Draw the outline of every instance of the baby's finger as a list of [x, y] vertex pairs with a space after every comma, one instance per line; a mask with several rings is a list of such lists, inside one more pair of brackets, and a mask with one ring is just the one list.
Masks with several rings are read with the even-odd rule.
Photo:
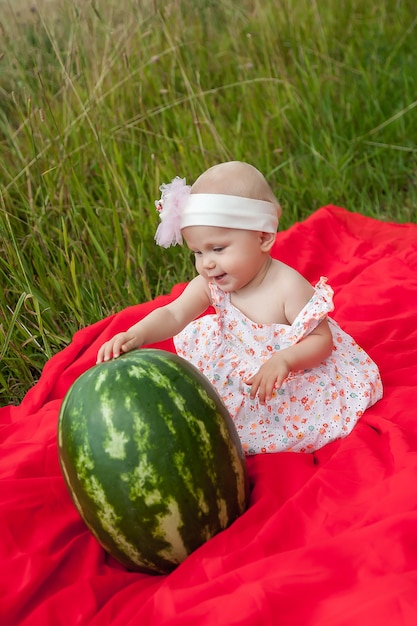
[[120, 345], [122, 342], [121, 337], [116, 336], [103, 344], [100, 349], [98, 355], [97, 362], [106, 362], [120, 355]]
[[275, 381], [274, 388], [276, 390], [281, 388], [284, 382], [288, 376], [280, 375], [278, 376], [277, 376]]
[[104, 349], [102, 357], [103, 362], [106, 362], [112, 359], [113, 355], [113, 341], [109, 341], [104, 345]]
[[113, 341], [108, 341], [102, 345], [99, 351], [97, 361], [99, 363], [108, 361], [112, 358], [113, 348]]
[[275, 377], [269, 378], [264, 379], [262, 384], [259, 389], [258, 393], [259, 399], [261, 404], [264, 404], [272, 399], [273, 394], [275, 385]]
[[262, 378], [257, 385], [256, 391], [255, 389], [254, 391], [252, 387], [252, 392], [255, 391], [255, 392], [252, 397], [253, 399], [256, 395], [261, 405], [265, 404], [266, 393], [266, 389], [265, 382]]
[[104, 345], [102, 345], [99, 350], [97, 354], [96, 363], [98, 364], [102, 362], [103, 362], [104, 356]]
[[254, 399], [258, 391], [259, 385], [259, 381], [255, 378], [257, 377], [253, 377], [249, 379], [244, 381], [249, 387], [250, 385], [250, 399]]
[[112, 357], [116, 359], [120, 356], [123, 351], [124, 353], [125, 337], [123, 336], [117, 336], [114, 341], [112, 348], [112, 354], [110, 354], [110, 357]]
[[137, 342], [138, 341], [134, 338], [131, 339], [121, 344], [120, 349], [121, 352], [124, 353], [128, 352], [138, 347]]

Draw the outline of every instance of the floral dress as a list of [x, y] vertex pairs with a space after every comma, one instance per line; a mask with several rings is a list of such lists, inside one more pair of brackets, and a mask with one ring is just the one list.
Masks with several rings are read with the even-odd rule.
[[257, 397], [250, 399], [250, 386], [245, 383], [271, 355], [302, 340], [333, 310], [333, 292], [324, 278], [320, 278], [312, 297], [291, 324], [258, 324], [250, 320], [231, 303], [229, 294], [210, 284], [215, 315], [207, 315], [192, 322], [173, 340], [178, 354], [194, 364], [213, 384], [229, 411], [236, 427], [246, 454], [267, 453], [282, 451], [311, 452], [338, 438], [347, 436], [366, 409], [382, 397], [382, 384], [377, 366], [362, 348], [332, 319], [328, 319], [334, 342], [333, 353], [314, 369], [291, 372], [280, 388], [275, 390], [271, 399], [262, 406]]

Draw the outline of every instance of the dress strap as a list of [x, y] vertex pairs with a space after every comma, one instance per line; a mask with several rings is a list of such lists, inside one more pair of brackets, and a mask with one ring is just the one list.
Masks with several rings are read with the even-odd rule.
[[230, 300], [230, 295], [224, 292], [213, 283], [209, 282], [209, 287], [212, 300], [212, 304], [217, 310], [221, 309], [225, 309], [227, 302], [228, 297]]
[[327, 277], [321, 277], [315, 286], [315, 291], [313, 295], [298, 315], [291, 326], [291, 332], [289, 338], [292, 345], [296, 343], [309, 334], [327, 317], [328, 313], [334, 310], [333, 297], [334, 293], [332, 289], [327, 283]]

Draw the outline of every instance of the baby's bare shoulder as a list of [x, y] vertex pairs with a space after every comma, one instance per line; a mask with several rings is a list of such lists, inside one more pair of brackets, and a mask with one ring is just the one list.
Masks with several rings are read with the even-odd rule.
[[294, 319], [307, 303], [314, 293], [314, 287], [296, 270], [287, 265], [281, 263], [277, 269], [280, 288], [280, 292], [283, 303], [286, 318], [288, 319], [289, 323], [293, 323]]
[[296, 286], [303, 286], [308, 285], [311, 287], [310, 283], [296, 270], [290, 266], [282, 262], [277, 260], [273, 260], [273, 267], [275, 275], [274, 278], [280, 281], [280, 285], [282, 289], [292, 289]]

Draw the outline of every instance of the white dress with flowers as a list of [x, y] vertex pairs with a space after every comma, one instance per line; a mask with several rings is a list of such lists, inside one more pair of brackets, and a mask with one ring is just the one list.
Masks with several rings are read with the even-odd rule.
[[291, 325], [254, 323], [231, 304], [229, 294], [210, 284], [215, 315], [207, 315], [192, 322], [173, 340], [178, 354], [193, 363], [214, 385], [229, 411], [233, 419], [246, 454], [284, 451], [311, 452], [338, 438], [347, 436], [366, 409], [382, 397], [382, 384], [377, 366], [366, 353], [334, 320], [328, 318], [334, 342], [333, 354], [318, 366], [312, 369], [292, 372], [280, 388], [274, 391], [272, 399], [262, 406], [257, 399], [250, 400], [250, 387], [244, 381], [257, 372], [260, 366], [275, 352], [297, 343], [310, 333], [333, 309], [333, 291], [323, 278], [315, 285], [315, 293]]

